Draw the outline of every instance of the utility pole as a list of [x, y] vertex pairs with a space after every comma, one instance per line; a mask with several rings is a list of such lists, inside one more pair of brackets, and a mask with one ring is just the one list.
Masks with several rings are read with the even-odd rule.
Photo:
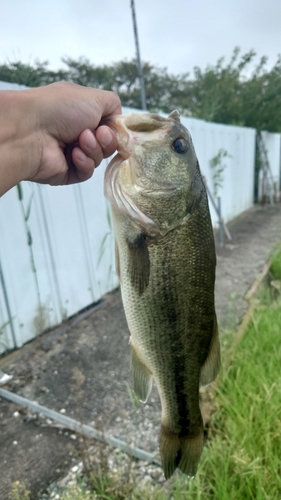
[[143, 110], [147, 110], [146, 101], [145, 87], [143, 74], [141, 62], [139, 45], [136, 18], [134, 2], [134, 0], [131, 0], [131, 4], [133, 23], [134, 35], [135, 39], [136, 51], [137, 60], [138, 68], [138, 72], [140, 84], [141, 99], [142, 107]]

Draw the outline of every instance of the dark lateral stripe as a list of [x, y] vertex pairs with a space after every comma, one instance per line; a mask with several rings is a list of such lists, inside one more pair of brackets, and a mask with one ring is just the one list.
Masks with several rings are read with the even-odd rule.
[[128, 240], [127, 239], [127, 243], [129, 252], [129, 266], [128, 268], [129, 278], [133, 287], [134, 287], [141, 296], [149, 284], [150, 268], [150, 263], [149, 254], [146, 242], [146, 238], [145, 234], [141, 234], [132, 241]]
[[[169, 279], [163, 281], [164, 285], [162, 291], [163, 296], [162, 307], [162, 315], [166, 318], [169, 325], [171, 334], [170, 338], [171, 342], [170, 354], [171, 358], [171, 376], [175, 384], [175, 393], [178, 419], [176, 423], [181, 429], [182, 435], [187, 435], [191, 424], [189, 407], [187, 399], [189, 397], [184, 392], [185, 388], [186, 368], [186, 359], [184, 354], [185, 350], [180, 337], [181, 337], [178, 326], [181, 314], [177, 293], [178, 292], [171, 287], [171, 283]], [[167, 254], [162, 261], [163, 269], [167, 268], [165, 260], [169, 258]]]

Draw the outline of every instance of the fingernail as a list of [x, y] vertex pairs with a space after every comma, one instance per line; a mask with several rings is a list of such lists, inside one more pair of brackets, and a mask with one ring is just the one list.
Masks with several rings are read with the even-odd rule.
[[102, 147], [106, 147], [110, 145], [113, 139], [112, 134], [108, 128], [106, 128], [103, 130], [102, 139], [101, 137], [100, 142], [102, 146]]
[[89, 132], [87, 136], [86, 142], [87, 148], [91, 150], [95, 149], [97, 145], [97, 141], [95, 137], [92, 133], [93, 132]]
[[78, 153], [77, 151], [77, 154], [79, 161], [84, 162], [87, 160], [87, 157], [82, 150], [79, 149]]

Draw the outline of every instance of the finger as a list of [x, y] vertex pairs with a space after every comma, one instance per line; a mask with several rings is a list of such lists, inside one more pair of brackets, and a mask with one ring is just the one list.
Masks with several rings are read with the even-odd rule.
[[81, 133], [79, 137], [79, 146], [81, 150], [85, 153], [85, 155], [93, 159], [95, 163], [95, 166], [98, 166], [104, 158], [104, 154], [102, 149], [101, 146], [93, 133], [88, 129], [87, 129], [82, 132]]
[[115, 92], [104, 90], [90, 89], [93, 91], [94, 90], [96, 93], [95, 97], [99, 102], [102, 116], [114, 115], [118, 114], [122, 114], [122, 111], [121, 102], [119, 97]]
[[117, 147], [117, 141], [115, 133], [107, 126], [103, 125], [102, 125], [96, 129], [96, 139], [100, 145], [102, 149], [104, 157], [106, 158], [110, 156], [116, 151]]
[[[80, 148], [76, 146], [72, 151], [72, 161], [74, 165], [76, 168], [76, 173], [78, 180], [83, 181], [88, 180], [93, 174], [94, 170], [96, 166], [95, 161], [90, 157], [85, 154]], [[71, 179], [70, 182], [74, 182]]]

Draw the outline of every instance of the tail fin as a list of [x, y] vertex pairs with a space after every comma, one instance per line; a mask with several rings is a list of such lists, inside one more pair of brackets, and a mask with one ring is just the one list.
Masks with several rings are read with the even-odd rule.
[[195, 436], [188, 436], [180, 437], [170, 431], [162, 425], [161, 427], [160, 442], [160, 451], [165, 478], [168, 479], [172, 476], [177, 467], [186, 474], [192, 477], [196, 474], [200, 458], [203, 448], [203, 429], [199, 427], [198, 432]]

